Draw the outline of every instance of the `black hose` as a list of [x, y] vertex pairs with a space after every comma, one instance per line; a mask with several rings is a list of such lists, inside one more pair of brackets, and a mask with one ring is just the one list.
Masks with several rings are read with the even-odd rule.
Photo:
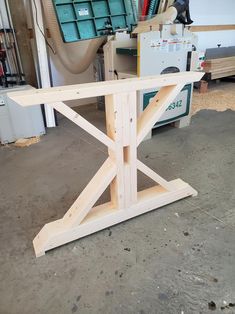
[[[172, 6], [175, 7], [178, 13], [178, 14], [177, 18], [179, 22], [185, 25], [188, 25], [193, 23], [193, 21], [191, 19], [189, 5], [189, 0], [176, 0]], [[185, 16], [184, 14], [185, 12]]]

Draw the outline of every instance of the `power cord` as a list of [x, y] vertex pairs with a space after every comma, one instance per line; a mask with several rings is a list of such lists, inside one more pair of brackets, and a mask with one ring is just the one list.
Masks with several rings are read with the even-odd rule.
[[113, 71], [117, 78], [118, 80], [119, 78], [119, 76], [117, 70], [116, 69]]
[[42, 35], [43, 36], [48, 47], [49, 47], [55, 56], [56, 52], [51, 45], [47, 39], [44, 33], [40, 27], [39, 23], [38, 22], [38, 13], [36, 4], [35, 0], [33, 0], [34, 8], [35, 6], [36, 18], [36, 23], [39, 30]]

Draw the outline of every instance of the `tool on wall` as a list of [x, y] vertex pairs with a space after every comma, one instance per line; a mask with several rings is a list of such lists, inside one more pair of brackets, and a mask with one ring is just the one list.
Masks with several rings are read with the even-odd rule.
[[149, 6], [149, 0], [144, 0], [143, 6], [142, 9], [142, 16], [146, 16], [148, 12]]
[[[177, 0], [173, 1], [169, 0], [163, 1], [161, 3], [157, 0], [151, 0], [143, 4], [142, 11], [142, 15], [148, 12], [147, 20], [143, 21], [143, 16], [134, 31], [134, 33], [139, 33], [139, 28], [145, 28], [148, 26], [152, 27], [156, 25], [163, 24], [173, 24], [177, 22], [186, 25], [192, 24], [193, 22], [191, 19], [189, 5], [189, 0]], [[145, 9], [148, 8], [148, 10]]]
[[20, 52], [18, 46], [14, 27], [12, 22], [10, 10], [7, 0], [1, 0], [0, 19], [0, 144], [6, 144], [14, 142], [21, 138], [28, 138], [45, 134], [45, 130], [41, 108], [40, 106], [24, 109], [9, 99], [7, 95], [14, 91], [18, 91], [20, 90], [24, 92], [29, 89], [32, 89], [32, 86], [26, 85], [21, 61]]
[[13, 25], [10, 11], [8, 1], [4, 0], [4, 11], [0, 9], [0, 48], [1, 54], [0, 58], [1, 66], [1, 85], [5, 87], [19, 85], [24, 85], [25, 81], [21, 59], [16, 37], [15, 31]]
[[0, 49], [0, 85], [3, 86], [8, 87], [7, 72], [6, 57], [7, 59], [6, 52], [4, 49]]
[[158, 10], [159, 4], [160, 4], [160, 0], [151, 0], [149, 4], [148, 13], [148, 17], [150, 18], [154, 15], [155, 15]]

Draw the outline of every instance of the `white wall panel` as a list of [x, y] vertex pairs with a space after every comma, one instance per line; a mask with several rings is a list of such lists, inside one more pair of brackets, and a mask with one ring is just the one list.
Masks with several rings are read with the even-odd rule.
[[[225, 1], [217, 0], [190, 0], [190, 5], [191, 17], [194, 21], [194, 25], [220, 25], [235, 24], [235, 0], [223, 0]], [[208, 48], [213, 48], [217, 47], [217, 44], [221, 44], [223, 46], [231, 46], [235, 45], [235, 30], [229, 31], [202, 32], [197, 33], [199, 40], [199, 44], [198, 48], [201, 50]]]

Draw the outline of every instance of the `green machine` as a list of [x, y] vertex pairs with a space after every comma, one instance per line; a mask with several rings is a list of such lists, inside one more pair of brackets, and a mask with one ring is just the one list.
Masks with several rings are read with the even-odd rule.
[[[188, 116], [190, 112], [191, 101], [192, 95], [192, 84], [188, 84], [184, 86], [184, 87], [174, 100], [168, 107], [165, 112], [153, 128], [173, 122], [178, 121], [184, 117]], [[152, 98], [155, 96], [158, 91], [151, 91], [153, 92], [148, 92], [143, 94], [143, 111], [147, 107]]]
[[117, 31], [122, 30], [132, 31], [133, 27], [137, 24], [137, 18], [136, 7], [133, 0], [90, 0], [86, 1], [82, 0], [53, 0], [53, 2], [64, 42], [72, 42], [96, 38], [101, 36], [113, 34]]
[[[76, 42], [98, 38], [102, 36], [106, 36], [106, 42], [103, 47], [103, 54], [100, 58], [100, 65], [95, 67], [101, 74], [98, 79], [103, 80], [125, 79], [135, 77], [140, 77], [170, 73], [186, 71], [188, 66], [188, 54], [192, 52], [193, 45], [196, 41], [196, 37], [183, 26], [191, 21], [189, 11], [187, 15], [189, 0], [149, 0], [149, 9], [146, 15], [149, 19], [139, 22], [137, 16], [137, 5], [138, 1], [134, 0], [52, 0], [63, 39], [65, 43]], [[192, 84], [185, 86], [176, 98], [169, 106], [154, 128], [165, 124], [172, 123], [177, 127], [183, 127], [189, 125], [190, 121], [190, 111], [192, 95]], [[156, 88], [151, 90], [145, 90], [138, 93], [137, 100], [137, 109], [139, 114], [146, 108], [150, 101], [160, 89]], [[183, 20], [179, 23], [172, 24], [176, 19], [181, 17], [181, 14], [186, 14], [187, 19]], [[155, 12], [159, 12], [155, 17], [151, 18]], [[102, 98], [101, 109], [105, 101]], [[95, 47], [96, 51], [100, 46]]]

